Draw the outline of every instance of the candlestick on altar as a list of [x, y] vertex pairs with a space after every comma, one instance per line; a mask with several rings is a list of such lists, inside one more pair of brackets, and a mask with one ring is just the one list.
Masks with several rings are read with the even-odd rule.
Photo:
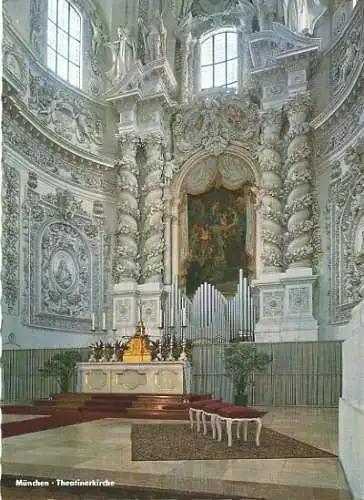
[[160, 336], [158, 346], [157, 360], [159, 361], [163, 361], [162, 345], [163, 333], [163, 327], [161, 328], [160, 326]]
[[182, 345], [182, 351], [179, 357], [179, 361], [187, 361], [188, 359], [186, 351], [186, 336], [185, 331], [186, 325], [182, 325], [181, 327]]
[[106, 314], [104, 311], [102, 314], [102, 330], [105, 331], [106, 329]]
[[174, 338], [173, 340], [174, 334], [174, 328], [172, 327], [170, 327], [170, 347], [169, 354], [167, 360], [168, 361], [174, 361], [173, 351], [174, 343]]
[[95, 331], [95, 315], [93, 312], [91, 315], [91, 331]]

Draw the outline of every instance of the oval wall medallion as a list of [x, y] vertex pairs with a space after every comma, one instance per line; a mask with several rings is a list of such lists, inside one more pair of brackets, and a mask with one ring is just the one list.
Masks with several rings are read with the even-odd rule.
[[58, 250], [52, 256], [50, 265], [52, 278], [56, 286], [63, 292], [67, 291], [73, 288], [76, 282], [77, 276], [77, 266], [72, 256], [69, 252], [62, 250]]

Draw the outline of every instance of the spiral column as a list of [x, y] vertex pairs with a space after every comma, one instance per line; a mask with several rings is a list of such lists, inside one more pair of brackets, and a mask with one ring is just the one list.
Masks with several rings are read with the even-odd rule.
[[279, 150], [279, 144], [282, 120], [282, 111], [270, 110], [262, 115], [262, 124], [261, 145], [258, 155], [262, 173], [259, 194], [260, 210], [262, 221], [262, 232], [261, 239], [262, 243], [261, 258], [264, 272], [280, 272], [282, 264], [282, 214], [281, 191], [282, 187], [281, 174], [281, 156]]
[[117, 206], [116, 229], [113, 265], [113, 273], [114, 283], [117, 284], [127, 280], [136, 280], [139, 274], [136, 260], [138, 248], [138, 182], [137, 178], [138, 172], [138, 168], [136, 160], [136, 153], [137, 139], [136, 134], [125, 134], [120, 137], [121, 158], [116, 165], [116, 188]]
[[141, 201], [140, 205], [141, 217], [140, 265], [142, 278], [146, 282], [155, 282], [160, 281], [163, 275], [164, 263], [165, 236], [164, 225], [164, 213], [165, 195], [163, 148], [163, 139], [160, 133], [153, 133], [145, 138], [143, 142], [146, 158], [146, 162], [143, 169], [143, 177], [141, 181]]
[[313, 250], [312, 245], [313, 220], [312, 215], [313, 196], [312, 191], [312, 175], [310, 159], [311, 155], [311, 149], [309, 137], [309, 128], [308, 117], [310, 105], [309, 94], [304, 94], [299, 96], [287, 106], [287, 114], [289, 122], [287, 156], [286, 166], [287, 170], [285, 185], [285, 189], [287, 196], [285, 210], [285, 216], [287, 224], [285, 260], [289, 268], [311, 267]]

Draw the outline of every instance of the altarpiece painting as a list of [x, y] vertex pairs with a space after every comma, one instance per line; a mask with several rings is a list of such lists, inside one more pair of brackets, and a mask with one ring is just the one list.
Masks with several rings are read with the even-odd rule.
[[197, 195], [188, 195], [188, 253], [186, 290], [188, 294], [193, 294], [200, 284], [206, 282], [216, 285], [220, 289], [227, 291], [235, 286], [238, 280], [239, 269], [243, 268], [246, 275], [250, 274], [251, 262], [254, 251], [253, 224], [251, 209], [251, 199], [246, 186], [236, 190], [229, 190], [222, 187], [214, 188], [203, 194]]

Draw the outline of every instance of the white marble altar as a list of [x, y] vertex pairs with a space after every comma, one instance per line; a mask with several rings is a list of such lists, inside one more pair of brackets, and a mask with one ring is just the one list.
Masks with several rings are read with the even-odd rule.
[[76, 365], [77, 381], [77, 392], [88, 393], [119, 393], [142, 394], [187, 394], [191, 392], [191, 366], [189, 362], [177, 361], [165, 361], [163, 362], [139, 363], [129, 363], [127, 364], [115, 362], [96, 363], [92, 362], [79, 363]]

